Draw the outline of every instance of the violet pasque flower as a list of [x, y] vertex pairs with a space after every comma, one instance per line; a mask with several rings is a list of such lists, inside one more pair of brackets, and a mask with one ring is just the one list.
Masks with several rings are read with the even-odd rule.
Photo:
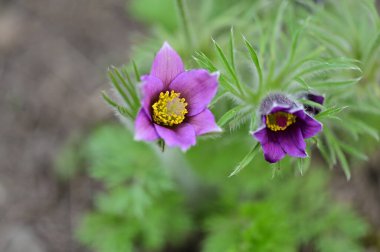
[[178, 54], [165, 42], [157, 54], [153, 62], [151, 70], [149, 75], [142, 76], [142, 106], [138, 113], [135, 123], [135, 140], [154, 141], [162, 138], [169, 147], [179, 147], [184, 151], [196, 144], [196, 136], [211, 132], [217, 132], [222, 130], [216, 124], [213, 114], [207, 107], [217, 92], [218, 82], [218, 74], [211, 74], [203, 69], [196, 69], [185, 71], [183, 62]]
[[253, 133], [253, 137], [261, 144], [264, 154], [266, 160], [271, 163], [275, 163], [285, 157], [286, 153], [290, 156], [303, 158], [307, 156], [305, 139], [312, 137], [322, 130], [322, 124], [306, 113], [303, 107], [297, 104], [285, 95], [279, 93], [275, 93], [267, 96], [262, 102], [260, 109], [260, 115], [262, 122], [262, 126]]

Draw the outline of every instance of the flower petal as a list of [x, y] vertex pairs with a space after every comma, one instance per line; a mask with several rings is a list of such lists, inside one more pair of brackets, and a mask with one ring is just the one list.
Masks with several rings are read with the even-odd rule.
[[314, 136], [322, 130], [322, 124], [318, 121], [312, 117], [306, 114], [305, 113], [305, 117], [300, 124], [300, 129], [301, 127], [303, 137], [306, 139], [306, 138], [310, 138]]
[[306, 142], [305, 142], [300, 128], [295, 124], [283, 131], [280, 131], [276, 132], [278, 141], [280, 144], [283, 150], [289, 155], [295, 157], [303, 157], [301, 158], [307, 157], [307, 154], [305, 150], [306, 148]]
[[271, 93], [265, 97], [261, 102], [260, 106], [259, 111], [261, 115], [266, 115], [272, 113], [274, 113], [280, 111], [286, 112], [294, 107], [298, 106], [297, 105], [293, 100], [286, 95], [282, 93]]
[[184, 97], [189, 105], [188, 106], [188, 116], [192, 116], [198, 114], [207, 108], [207, 106], [211, 101], [215, 95], [217, 91], [218, 85], [218, 75], [209, 73], [203, 69], [199, 69], [195, 70], [191, 70], [183, 73], [178, 76], [173, 81], [168, 88], [181, 93], [181, 97]]
[[168, 146], [173, 147], [179, 147], [184, 151], [185, 151], [193, 145], [195, 145], [196, 141], [196, 137], [194, 127], [187, 123], [183, 123], [173, 128], [169, 128], [165, 127], [155, 124], [155, 127], [159, 136], [163, 139]]
[[142, 105], [145, 110], [145, 111], [149, 118], [151, 118], [151, 108], [152, 104], [158, 97], [160, 92], [163, 91], [163, 84], [161, 80], [154, 76], [150, 75], [145, 75], [141, 77], [142, 81]]
[[253, 132], [252, 136], [259, 142], [263, 145], [264, 144], [268, 142], [267, 130], [269, 130], [264, 126], [260, 128], [254, 132]]
[[165, 88], [170, 84], [175, 77], [184, 71], [184, 66], [182, 61], [180, 57], [174, 49], [166, 42], [165, 42], [155, 57], [152, 66], [150, 74], [160, 79], [163, 83]]
[[257, 141], [259, 141], [262, 147], [264, 154], [264, 159], [270, 163], [275, 163], [285, 157], [285, 153], [281, 146], [278, 142], [276, 134], [274, 134], [264, 126], [253, 133], [254, 139], [255, 137]]
[[196, 135], [200, 135], [205, 134], [211, 132], [220, 132], [222, 131], [220, 127], [216, 124], [214, 116], [210, 110], [208, 109], [207, 109], [202, 112], [194, 116], [188, 118], [188, 122], [194, 127]]
[[135, 122], [135, 140], [152, 141], [156, 141], [159, 137], [153, 124], [151, 120], [146, 113], [144, 109], [140, 109], [140, 110], [137, 115]]

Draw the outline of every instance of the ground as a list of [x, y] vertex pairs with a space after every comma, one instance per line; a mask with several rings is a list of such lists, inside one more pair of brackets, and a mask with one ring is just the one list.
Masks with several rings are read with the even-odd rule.
[[92, 197], [93, 182], [81, 174], [69, 183], [60, 181], [54, 171], [54, 159], [65, 141], [74, 134], [84, 132], [100, 121], [108, 120], [114, 117], [100, 98], [100, 90], [108, 88], [105, 75], [107, 67], [112, 64], [117, 65], [127, 61], [128, 55], [129, 34], [137, 30], [138, 26], [127, 16], [123, 0], [72, 0], [0, 1], [0, 112], [1, 116], [0, 131], [0, 252], [86, 251], [72, 239], [73, 230], [83, 210], [88, 208]]

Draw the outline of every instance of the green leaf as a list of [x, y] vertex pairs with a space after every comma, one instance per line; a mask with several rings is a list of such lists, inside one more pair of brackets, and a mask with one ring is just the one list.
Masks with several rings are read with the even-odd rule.
[[325, 110], [316, 115], [315, 114], [315, 118], [319, 120], [326, 117], [331, 117], [341, 112], [347, 108], [349, 107], [347, 106], [343, 106], [345, 107], [332, 107], [328, 108]]
[[133, 120], [134, 118], [134, 117], [128, 109], [128, 108], [122, 106], [118, 104], [109, 97], [105, 92], [106, 91], [102, 91], [102, 96], [105, 101], [111, 106], [115, 108], [120, 114], [127, 117], [128, 118]]
[[340, 141], [339, 144], [340, 146], [343, 150], [344, 151], [352, 156], [364, 161], [366, 161], [368, 160], [368, 156], [361, 152], [357, 149], [353, 147], [352, 146], [347, 144]]
[[235, 63], [235, 47], [234, 36], [234, 32], [233, 27], [231, 27], [230, 32], [229, 51], [230, 49], [230, 59], [232, 67], [235, 71], [236, 68]]
[[125, 68], [123, 72], [126, 74], [128, 82], [126, 80], [124, 77], [117, 68], [113, 68], [114, 73], [116, 74], [120, 82], [122, 83], [126, 90], [128, 95], [132, 100], [131, 102], [131, 106], [132, 110], [137, 112], [137, 110], [139, 107], [140, 102], [138, 97], [137, 94], [136, 89], [133, 83], [129, 81], [130, 79], [129, 75], [126, 69]]
[[131, 99], [123, 89], [120, 84], [119, 82], [120, 81], [116, 79], [114, 71], [115, 68], [111, 67], [109, 71], [108, 72], [108, 76], [112, 83], [114, 87], [126, 103], [131, 109], [133, 106], [132, 100]]
[[345, 118], [345, 121], [351, 126], [355, 128], [358, 133], [366, 133], [370, 136], [371, 136], [378, 141], [380, 140], [379, 137], [378, 130], [370, 126], [362, 121], [357, 120], [352, 118]]
[[333, 34], [328, 30], [311, 24], [307, 27], [309, 32], [316, 40], [321, 42], [337, 55], [349, 55], [348, 50], [348, 45], [347, 41], [343, 38], [339, 37], [337, 34]]
[[312, 82], [311, 81], [310, 86], [317, 89], [325, 89], [342, 88], [346, 88], [350, 86], [354, 85], [362, 78], [352, 78], [354, 79], [340, 80], [332, 80], [316, 82]]
[[205, 68], [211, 72], [215, 72], [219, 70], [218, 69], [206, 55], [202, 52], [197, 51], [193, 57], [194, 59], [200, 66]]
[[354, 60], [338, 58], [338, 59], [329, 60], [315, 61], [309, 61], [310, 65], [302, 69], [298, 72], [297, 72], [293, 78], [306, 78], [306, 76], [315, 76], [330, 71], [341, 71], [345, 70], [350, 71], [355, 71], [361, 74], [362, 72], [361, 68], [357, 65], [358, 61]]
[[228, 122], [243, 108], [244, 108], [244, 105], [240, 105], [236, 107], [235, 107], [228, 111], [218, 120], [217, 124], [221, 127], [222, 127]]
[[246, 38], [243, 38], [246, 46], [249, 52], [251, 59], [254, 64], [259, 77], [259, 86], [261, 86], [263, 82], [263, 76], [261, 66], [256, 52], [253, 47]]
[[334, 166], [334, 163], [333, 156], [327, 146], [323, 143], [317, 139], [317, 147], [319, 150], [322, 156], [327, 163], [330, 169]]
[[329, 149], [330, 149], [330, 153], [332, 156], [332, 160], [339, 160], [339, 162], [346, 176], [347, 180], [350, 180], [351, 176], [351, 174], [349, 166], [346, 157], [343, 152], [338, 141], [333, 133], [334, 132], [331, 132], [329, 128], [325, 127], [324, 130]]
[[235, 70], [234, 69], [228, 61], [223, 51], [216, 41], [214, 39], [213, 41], [214, 45], [217, 51], [217, 53], [222, 61], [227, 71], [230, 75], [233, 80], [234, 80], [237, 87], [239, 91], [241, 96], [245, 95], [244, 94], [244, 91], [242, 87], [238, 77]]
[[304, 99], [300, 99], [299, 102], [305, 105], [309, 105], [309, 106], [318, 108], [322, 110], [326, 108], [322, 105], [316, 102], [314, 102], [310, 100]]
[[243, 159], [229, 176], [230, 178], [238, 173], [250, 163], [256, 155], [259, 149], [258, 147], [261, 144], [257, 143], [256, 144], [250, 151]]
[[302, 177], [303, 174], [304, 168], [304, 163], [302, 158], [298, 158], [297, 161], [297, 167]]
[[350, 180], [351, 176], [350, 168], [349, 167], [346, 157], [341, 149], [339, 145], [336, 145], [335, 147], [338, 159], [339, 159], [340, 165], [341, 165], [344, 172], [346, 176], [347, 180]]
[[141, 76], [139, 72], [138, 68], [135, 62], [136, 61], [132, 61], [133, 69], [134, 69], [135, 77], [137, 82], [140, 82], [141, 78]]

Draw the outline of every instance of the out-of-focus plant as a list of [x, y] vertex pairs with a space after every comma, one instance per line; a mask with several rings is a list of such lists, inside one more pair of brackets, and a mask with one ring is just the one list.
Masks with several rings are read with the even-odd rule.
[[156, 250], [170, 244], [175, 244], [181, 241], [192, 228], [191, 218], [186, 211], [182, 197], [176, 190], [166, 168], [146, 144], [134, 142], [132, 136], [120, 127], [110, 126], [105, 126], [94, 131], [84, 143], [83, 150], [83, 158], [87, 162], [90, 176], [104, 184], [104, 191], [96, 195], [95, 204], [95, 211], [85, 217], [77, 233], [80, 240], [97, 251], [107, 252], [128, 251], [133, 251], [138, 248], [146, 250]]
[[291, 173], [284, 174], [280, 183], [272, 184], [267, 188], [259, 190], [251, 194], [253, 198], [257, 197], [255, 201], [243, 201], [233, 208], [217, 213], [206, 220], [205, 225], [209, 233], [204, 242], [203, 251], [207, 252], [222, 251], [260, 251], [264, 252], [275, 251], [300, 251], [304, 245], [312, 251], [363, 251], [359, 240], [366, 232], [367, 226], [358, 216], [338, 204], [333, 204], [331, 199], [325, 190], [325, 176], [319, 172], [310, 172], [307, 176], [295, 178]]
[[[347, 108], [340, 113], [341, 123], [329, 123], [324, 141], [326, 149], [337, 149], [337, 154], [343, 156], [343, 152], [351, 156], [366, 160], [366, 156], [358, 150], [363, 150], [370, 154], [374, 151], [374, 147], [378, 146], [379, 137], [380, 109], [379, 69], [380, 65], [380, 18], [375, 5], [375, 1], [370, 0], [356, 1], [349, 0], [340, 2], [334, 1], [325, 1], [325, 4], [315, 8], [315, 13], [308, 25], [307, 33], [320, 44], [322, 44], [331, 55], [335, 57], [348, 57], [357, 61], [362, 71], [362, 76], [357, 85], [345, 90], [340, 95], [342, 102], [346, 104]], [[330, 166], [334, 165], [338, 156], [333, 154], [331, 150], [326, 150], [324, 155], [328, 157]], [[357, 142], [354, 149], [351, 145], [353, 139]], [[332, 99], [336, 100], [335, 95]]]
[[[368, 232], [366, 223], [345, 206], [334, 203], [325, 189], [327, 171], [313, 169], [304, 176], [293, 176], [298, 169], [274, 170], [278, 175], [272, 179], [272, 174], [260, 171], [267, 163], [261, 159], [244, 172], [248, 176], [236, 176], [226, 181], [231, 165], [239, 160], [239, 154], [250, 145], [245, 134], [229, 135], [224, 143], [215, 147], [212, 141], [205, 141], [192, 149], [186, 155], [186, 165], [193, 167], [197, 177], [202, 178], [202, 185], [193, 191], [183, 187], [181, 181], [173, 179], [171, 169], [179, 169], [184, 163], [176, 158], [162, 162], [158, 157], [162, 154], [152, 152], [147, 144], [132, 142], [132, 136], [119, 126], [104, 126], [91, 133], [82, 145], [82, 155], [91, 176], [102, 183], [104, 187], [96, 196], [94, 211], [85, 216], [77, 232], [78, 239], [95, 251], [106, 252], [125, 252], [138, 250], [147, 251], [164, 251], [167, 246], [178, 247], [185, 237], [190, 237], [194, 234], [204, 234], [199, 246], [201, 251], [250, 251], [258, 249], [260, 251], [296, 251], [304, 246], [314, 248], [318, 251], [363, 251], [359, 239]], [[206, 152], [219, 158], [215, 159], [204, 159], [202, 154]], [[282, 165], [290, 168], [291, 159], [286, 159]], [[179, 246], [178, 251], [185, 248]]]

